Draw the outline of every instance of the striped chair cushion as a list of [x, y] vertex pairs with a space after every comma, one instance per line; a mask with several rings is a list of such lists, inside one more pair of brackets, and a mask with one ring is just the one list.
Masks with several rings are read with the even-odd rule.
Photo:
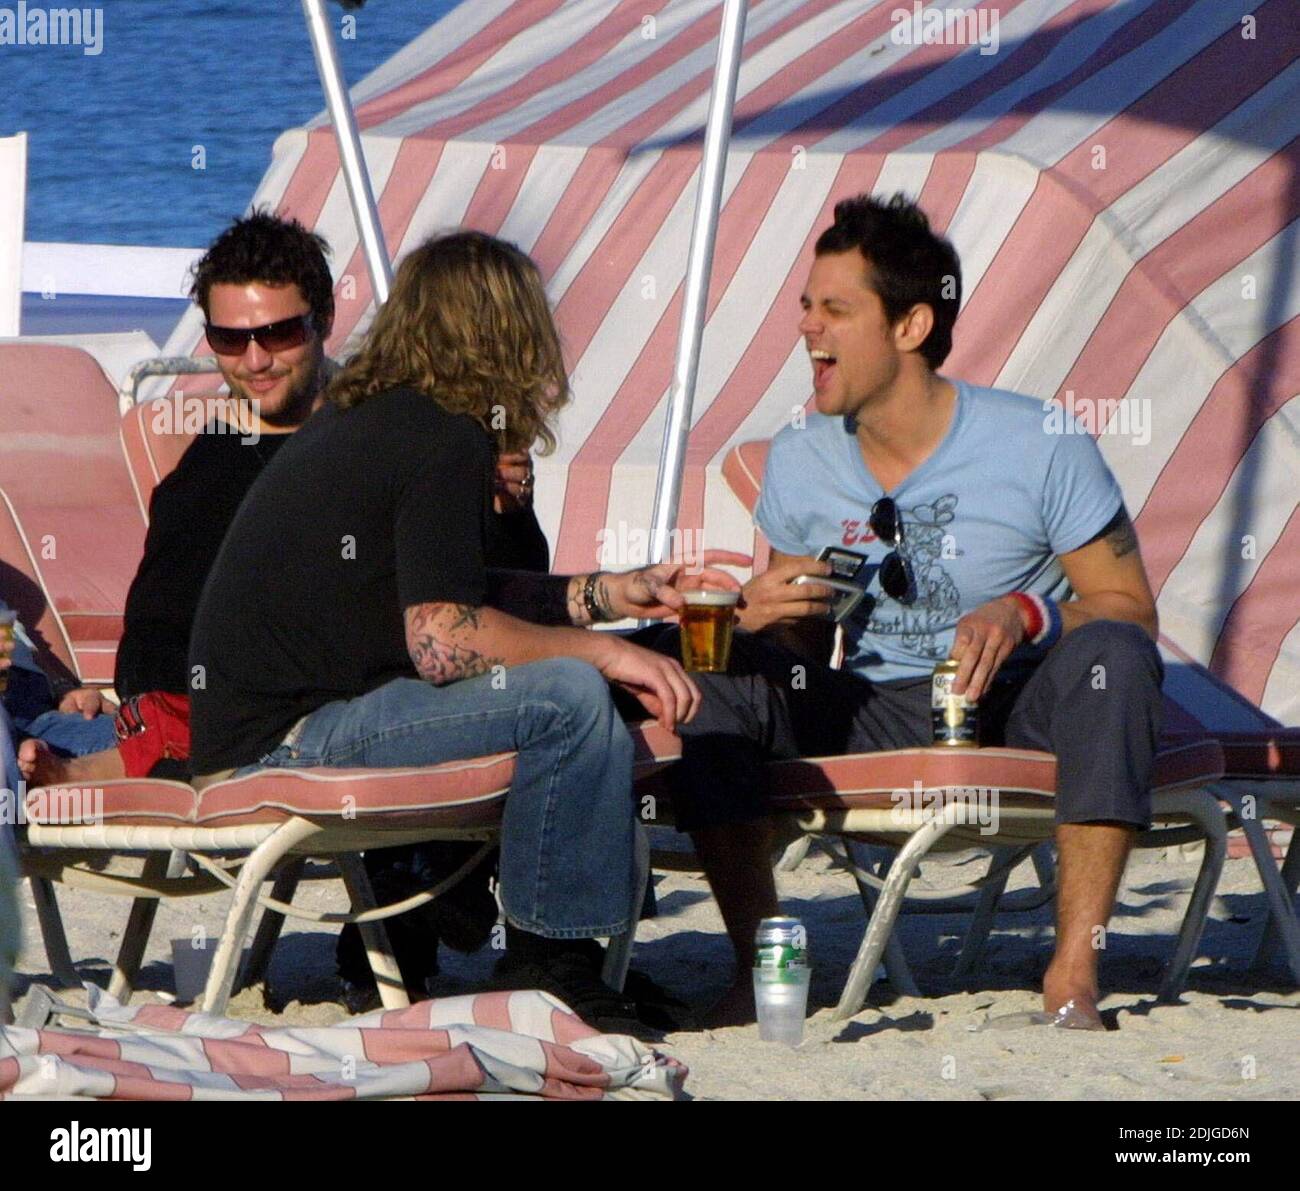
[[[915, 748], [837, 757], [780, 761], [770, 765], [774, 809], [786, 812], [814, 809], [889, 809], [897, 804], [896, 791], [996, 790], [1002, 807], [1039, 807], [1056, 795], [1056, 757], [1039, 751], [998, 748], [971, 750]], [[1196, 742], [1176, 746], [1157, 754], [1153, 790], [1172, 790], [1214, 780], [1223, 774], [1223, 754], [1214, 742]]]
[[[28, 820], [44, 825], [76, 826], [98, 823], [115, 826], [198, 826], [216, 828], [275, 823], [295, 816], [315, 821], [358, 820], [377, 830], [404, 830], [416, 825], [452, 829], [499, 825], [505, 797], [514, 774], [514, 752], [432, 766], [373, 770], [318, 768], [266, 770], [213, 784], [199, 794], [185, 783], [150, 779], [122, 779], [103, 782], [93, 789], [53, 788], [30, 790], [26, 803]], [[651, 722], [629, 727], [635, 744], [634, 765], [638, 778], [652, 775], [681, 756], [680, 738]]]
[[455, 829], [497, 825], [513, 773], [515, 754], [501, 754], [433, 766], [376, 770], [319, 768], [266, 770], [213, 784], [199, 795], [188, 784], [150, 779], [106, 781], [82, 797], [73, 789], [33, 790], [26, 797], [29, 821], [46, 825], [78, 825], [96, 821], [112, 826], [195, 826], [218, 828], [277, 823], [296, 816], [318, 822], [355, 821], [375, 830], [404, 830], [416, 825]]
[[509, 753], [430, 766], [376, 770], [321, 768], [286, 770], [267, 770], [213, 784], [197, 796], [198, 824], [210, 827], [239, 826], [296, 816], [315, 821], [358, 819], [377, 829], [400, 829], [435, 821], [440, 828], [481, 827], [499, 823], [506, 794], [513, 776], [515, 754]]

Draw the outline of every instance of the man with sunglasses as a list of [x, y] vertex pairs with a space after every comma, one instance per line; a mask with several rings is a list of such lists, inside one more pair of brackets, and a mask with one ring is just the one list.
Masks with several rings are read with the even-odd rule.
[[[945, 378], [936, 371], [949, 353], [961, 292], [959, 260], [951, 244], [934, 234], [920, 209], [900, 195], [887, 202], [861, 196], [836, 204], [834, 225], [821, 235], [804, 294], [800, 327], [812, 364], [815, 409], [775, 436], [755, 518], [774, 548], [769, 569], [746, 584], [730, 672], [725, 681], [697, 675], [704, 697], [698, 718], [687, 727], [677, 812], [679, 825], [692, 832], [740, 961], [736, 984], [715, 1011], [716, 1023], [753, 1019], [748, 967], [758, 920], [778, 912], [764, 799], [764, 762], [770, 759], [930, 745], [930, 692], [933, 667], [950, 656], [960, 663], [954, 690], [979, 704], [982, 742], [1050, 751], [1058, 755], [1057, 842], [1060, 856], [1056, 952], [1044, 979], [1044, 1007], [1058, 1025], [1099, 1029], [1096, 933], [1108, 921], [1133, 837], [1149, 822], [1149, 786], [1161, 706], [1155, 606], [1121, 494], [1092, 437], [1045, 415], [1038, 400]], [[844, 619], [844, 667], [830, 670], [832, 592], [814, 580], [831, 574], [860, 583], [867, 594]]]

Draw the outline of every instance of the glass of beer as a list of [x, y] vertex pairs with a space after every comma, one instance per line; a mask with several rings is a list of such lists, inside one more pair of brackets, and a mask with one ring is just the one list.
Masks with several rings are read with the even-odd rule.
[[726, 672], [728, 667], [735, 612], [740, 592], [730, 591], [691, 590], [682, 593], [685, 605], [680, 614], [681, 644], [683, 666], [687, 671], [718, 673]]
[[[12, 611], [0, 611], [0, 644], [11, 642], [14, 638], [14, 626], [17, 614]], [[7, 691], [9, 668], [0, 669], [0, 693]], [[0, 648], [0, 657], [6, 656], [2, 648]]]

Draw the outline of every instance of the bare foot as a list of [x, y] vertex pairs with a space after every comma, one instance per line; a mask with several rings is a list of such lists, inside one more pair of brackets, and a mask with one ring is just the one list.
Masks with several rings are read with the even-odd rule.
[[1087, 1030], [1105, 1030], [1104, 1024], [1097, 1007], [1099, 998], [1095, 978], [1089, 973], [1079, 974], [1057, 969], [1053, 964], [1045, 974], [1043, 1001], [1045, 1012], [1052, 1016], [1054, 1025], [1060, 1028]]
[[745, 978], [743, 982], [738, 980], [710, 1010], [703, 1016], [701, 1024], [704, 1029], [722, 1028], [752, 1024], [757, 1020], [752, 981], [749, 971], [745, 970]]
[[20, 772], [30, 788], [49, 786], [82, 784], [92, 781], [125, 777], [121, 754], [114, 748], [76, 758], [64, 758], [55, 753], [46, 742], [32, 738], [24, 741], [19, 745], [17, 760]]
[[20, 743], [17, 755], [18, 767], [22, 776], [31, 788], [66, 784], [70, 779], [70, 760], [57, 755], [44, 741], [30, 738]]

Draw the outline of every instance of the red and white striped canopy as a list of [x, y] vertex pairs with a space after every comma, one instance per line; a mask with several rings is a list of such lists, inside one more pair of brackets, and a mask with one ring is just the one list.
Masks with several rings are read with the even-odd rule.
[[[1095, 417], [1101, 446], [1129, 499], [1168, 637], [1278, 719], [1300, 722], [1300, 318], [1297, 235], [1300, 212], [1300, 37], [1293, 0], [960, 0], [940, 6], [888, 0], [751, 0], [681, 511], [682, 527], [704, 528], [707, 544], [749, 548], [749, 523], [718, 473], [732, 444], [773, 434], [811, 397], [810, 370], [795, 327], [813, 244], [837, 199], [859, 191], [909, 191], [959, 247], [967, 297], [945, 373], [1071, 404], [1076, 416]], [[353, 90], [387, 242], [399, 257], [432, 231], [462, 224], [500, 234], [532, 253], [547, 280], [570, 361], [575, 399], [560, 421], [561, 450], [539, 466], [538, 508], [562, 571], [632, 561], [649, 525], [721, 7], [719, 0], [478, 0], [461, 4]], [[368, 323], [372, 300], [331, 132], [323, 118], [282, 135], [256, 198], [315, 225], [334, 246], [339, 305], [334, 351]], [[199, 322], [187, 318], [167, 347], [180, 353], [201, 347]]]

